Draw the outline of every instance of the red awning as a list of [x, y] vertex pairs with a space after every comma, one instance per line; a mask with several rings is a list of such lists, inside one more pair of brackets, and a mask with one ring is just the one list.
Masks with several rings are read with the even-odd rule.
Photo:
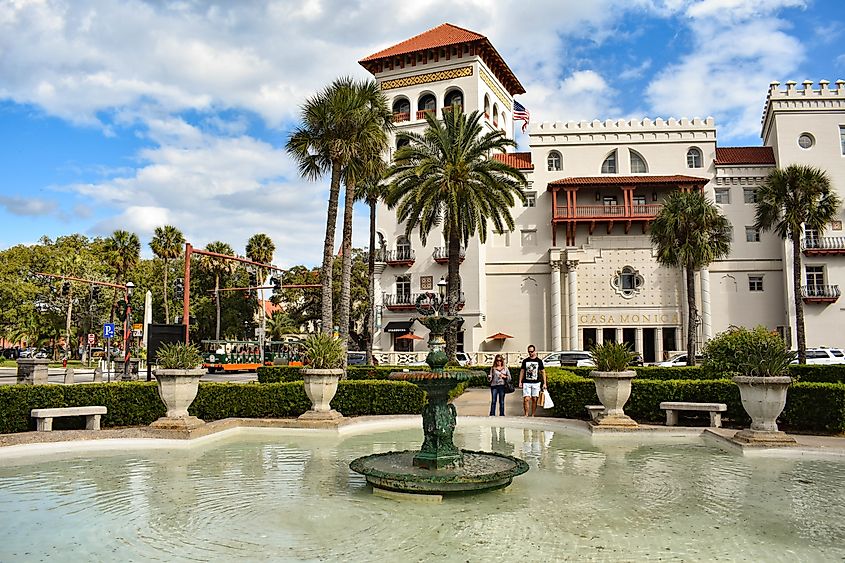
[[499, 332], [495, 334], [487, 337], [488, 340], [503, 340], [511, 338], [513, 338], [512, 336], [504, 333]]

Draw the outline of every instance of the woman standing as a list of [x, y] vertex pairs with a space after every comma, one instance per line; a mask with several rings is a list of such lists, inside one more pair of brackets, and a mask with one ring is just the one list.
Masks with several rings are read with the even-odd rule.
[[490, 416], [495, 416], [496, 404], [498, 401], [500, 416], [504, 416], [505, 384], [511, 375], [502, 355], [496, 354], [493, 365], [488, 374], [488, 380], [490, 384], [491, 392], [491, 397]]

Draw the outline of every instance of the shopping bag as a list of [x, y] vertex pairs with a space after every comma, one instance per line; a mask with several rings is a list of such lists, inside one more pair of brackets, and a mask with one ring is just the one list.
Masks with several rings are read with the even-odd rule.
[[547, 389], [544, 389], [541, 398], [541, 406], [545, 409], [550, 409], [554, 407], [554, 403]]

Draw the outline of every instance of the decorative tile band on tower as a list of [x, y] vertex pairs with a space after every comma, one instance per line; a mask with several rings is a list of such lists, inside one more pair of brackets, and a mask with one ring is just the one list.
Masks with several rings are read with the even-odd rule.
[[458, 68], [422, 74], [400, 78], [385, 81], [381, 83], [381, 90], [388, 90], [405, 87], [471, 76], [473, 75], [473, 66], [467, 66]]
[[497, 97], [505, 106], [508, 111], [512, 111], [512, 104], [510, 99], [496, 83], [491, 76], [482, 69], [479, 74], [482, 80], [494, 93]]

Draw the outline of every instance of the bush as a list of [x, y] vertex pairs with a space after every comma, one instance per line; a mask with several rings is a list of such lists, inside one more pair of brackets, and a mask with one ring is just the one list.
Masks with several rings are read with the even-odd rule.
[[199, 367], [203, 364], [203, 358], [198, 348], [195, 345], [180, 342], [176, 343], [165, 343], [160, 346], [156, 355], [156, 363], [158, 367], [164, 369], [187, 370], [195, 369]]
[[[29, 416], [31, 409], [72, 406], [103, 405], [109, 410], [100, 423], [104, 427], [148, 425], [165, 414], [166, 410], [160, 399], [154, 382], [118, 382], [69, 386], [47, 385], [0, 385], [0, 433], [24, 432], [35, 428], [35, 423]], [[253, 418], [277, 418], [298, 416], [311, 407], [301, 382], [262, 385], [229, 383], [201, 383], [195, 400], [190, 409], [191, 414], [208, 421], [232, 417]], [[425, 393], [409, 382], [368, 381], [341, 381], [331, 406], [346, 416], [393, 414], [419, 414], [425, 401]], [[82, 418], [64, 417], [55, 419], [54, 429], [83, 428]]]
[[[428, 370], [423, 366], [347, 366], [347, 380], [389, 380], [390, 373], [405, 370], [413, 371]], [[302, 376], [300, 372], [303, 367], [297, 366], [266, 366], [257, 369], [259, 383], [274, 383], [279, 382], [302, 381]], [[484, 387], [488, 385], [486, 374], [489, 370], [473, 367], [463, 368], [455, 368], [456, 371], [465, 371], [478, 372], [478, 375], [469, 380], [468, 387]], [[518, 368], [515, 372], [512, 368], [511, 373], [518, 378]], [[454, 368], [447, 368], [448, 372]]]
[[789, 367], [789, 375], [795, 379], [805, 382], [830, 383], [845, 383], [845, 364], [819, 365], [794, 364]]
[[[709, 379], [714, 378], [703, 373], [701, 366], [685, 366], [673, 367], [651, 366], [633, 366], [628, 368], [636, 372], [638, 378], [642, 379], [665, 380], [675, 380], [688, 379], [692, 380]], [[581, 377], [588, 378], [590, 372], [596, 370], [596, 368], [590, 367], [566, 367], [564, 368], [547, 368], [547, 374], [550, 369], [563, 369]]]
[[717, 377], [728, 378], [738, 375], [751, 375], [751, 368], [760, 362], [749, 362], [762, 355], [786, 352], [786, 346], [783, 340], [776, 332], [772, 332], [760, 325], [752, 330], [742, 327], [733, 327], [728, 330], [717, 335], [705, 344], [703, 351], [704, 357], [702, 364], [702, 369], [706, 376], [713, 378]]
[[613, 372], [619, 372], [627, 370], [631, 362], [636, 358], [636, 354], [632, 352], [628, 344], [623, 342], [619, 343], [608, 341], [593, 347], [591, 351], [598, 371]]

